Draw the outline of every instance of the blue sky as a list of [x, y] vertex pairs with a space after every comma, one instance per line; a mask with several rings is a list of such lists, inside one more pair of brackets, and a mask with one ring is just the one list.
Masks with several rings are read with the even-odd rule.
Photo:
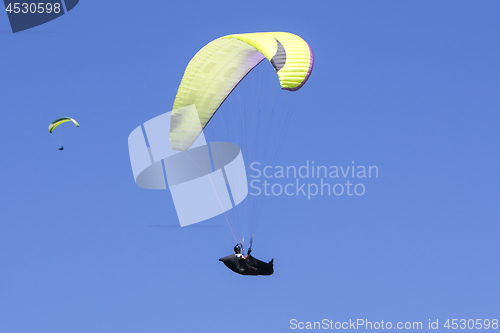
[[[291, 332], [290, 320], [342, 322], [361, 318], [373, 321], [409, 322], [439, 319], [440, 330], [447, 319], [498, 319], [500, 289], [498, 184], [499, 156], [500, 56], [498, 15], [500, 4], [492, 1], [328, 1], [309, 3], [294, 1], [143, 2], [82, 0], [69, 14], [30, 30], [12, 35], [6, 14], [0, 15], [0, 95], [3, 124], [1, 133], [0, 288], [0, 332]], [[300, 166], [309, 161], [328, 166], [377, 165], [380, 177], [363, 180], [367, 192], [361, 196], [274, 196], [266, 197], [254, 244], [254, 256], [265, 261], [274, 258], [276, 272], [272, 277], [244, 277], [231, 272], [217, 259], [231, 253], [234, 241], [222, 215], [206, 222], [199, 228], [178, 228], [175, 210], [168, 191], [143, 190], [135, 185], [128, 155], [127, 136], [139, 124], [170, 110], [185, 67], [194, 54], [209, 41], [228, 34], [260, 31], [286, 31], [301, 35], [311, 46], [316, 60], [308, 83], [291, 98], [293, 111], [276, 164]], [[60, 153], [58, 140], [47, 132], [48, 123], [62, 115], [76, 118], [81, 128], [61, 127], [66, 149]], [[207, 130], [208, 139], [225, 140], [224, 119], [231, 111], [223, 108]]]

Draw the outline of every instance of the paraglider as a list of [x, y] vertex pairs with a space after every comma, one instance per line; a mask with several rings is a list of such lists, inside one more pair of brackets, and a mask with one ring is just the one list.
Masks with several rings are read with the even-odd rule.
[[[250, 71], [266, 58], [274, 68], [278, 76], [280, 84], [282, 90], [297, 91], [306, 83], [312, 71], [314, 59], [312, 51], [307, 42], [297, 35], [285, 32], [263, 32], [228, 35], [217, 39], [204, 46], [189, 62], [182, 79], [174, 102], [170, 125], [170, 143], [172, 150], [185, 151], [190, 148], [221, 106], [231, 93]], [[241, 252], [243, 242], [240, 235], [239, 244], [234, 248], [235, 254], [218, 259], [234, 272], [244, 275], [273, 275], [273, 259], [268, 263], [255, 259], [250, 255], [251, 245], [246, 257]], [[196, 109], [195, 116], [185, 113], [185, 108], [193, 105]]]
[[[55, 120], [48, 126], [49, 133], [51, 133], [60, 125], [67, 122], [73, 122], [78, 128], [79, 126], [79, 125], [77, 121], [75, 119], [67, 117], [63, 117]], [[57, 149], [61, 151], [64, 150], [64, 146], [62, 145]]]
[[[314, 61], [312, 51], [306, 41], [294, 34], [283, 32], [264, 32], [229, 35], [219, 38], [209, 43], [196, 54], [189, 63], [182, 79], [174, 102], [172, 118], [177, 120], [171, 122], [170, 137], [172, 149], [184, 151], [190, 147], [200, 133], [199, 127], [191, 126], [193, 121], [199, 121], [202, 131], [228, 96], [246, 75], [266, 57], [277, 72], [282, 90], [297, 91], [305, 84], [311, 74]], [[190, 119], [190, 117], [178, 117], [180, 108], [195, 104], [199, 119]]]
[[250, 247], [246, 256], [241, 253], [241, 248], [238, 243], [234, 248], [234, 254], [218, 259], [221, 261], [230, 269], [235, 272], [242, 275], [263, 275], [268, 276], [274, 274], [273, 262], [273, 258], [268, 264], [255, 258], [250, 255], [251, 251]]
[[55, 120], [50, 124], [48, 129], [50, 134], [51, 133], [52, 133], [56, 127], [66, 122], [72, 121], [78, 128], [79, 126], [79, 125], [77, 121], [75, 119], [67, 117], [63, 117]]

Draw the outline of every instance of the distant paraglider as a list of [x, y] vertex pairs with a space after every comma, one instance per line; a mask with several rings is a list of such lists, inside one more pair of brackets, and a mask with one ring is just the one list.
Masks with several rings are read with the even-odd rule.
[[55, 120], [50, 124], [48, 129], [50, 134], [51, 133], [52, 133], [56, 127], [66, 122], [72, 121], [78, 128], [79, 126], [79, 125], [77, 121], [75, 119], [67, 117], [63, 117]]
[[[62, 124], [66, 122], [72, 122], [78, 127], [80, 127], [78, 122], [75, 119], [67, 117], [63, 117], [55, 120], [50, 124], [48, 128], [50, 134], [51, 133], [55, 130], [56, 126], [57, 127]], [[62, 144], [59, 149], [60, 151], [64, 150], [64, 148]]]

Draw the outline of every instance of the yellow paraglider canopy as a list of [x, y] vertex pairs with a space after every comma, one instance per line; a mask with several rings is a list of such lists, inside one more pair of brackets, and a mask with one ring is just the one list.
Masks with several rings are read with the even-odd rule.
[[63, 117], [55, 120], [50, 124], [48, 129], [50, 134], [51, 133], [52, 133], [56, 127], [57, 127], [63, 123], [71, 121], [78, 127], [79, 127], [79, 125], [77, 121], [75, 119], [67, 117]]
[[[191, 60], [186, 69], [177, 93], [173, 108], [170, 134], [171, 148], [177, 150], [184, 150], [188, 149], [208, 123], [223, 102], [243, 78], [258, 64], [266, 57], [277, 71], [282, 89], [292, 91], [296, 91], [304, 85], [312, 71], [313, 63], [313, 54], [308, 44], [299, 36], [284, 32], [264, 32], [260, 33], [234, 34], [222, 37], [215, 40], [203, 47]], [[179, 110], [193, 104], [197, 109], [198, 119], [193, 119], [179, 114]], [[193, 126], [193, 121], [198, 122], [201, 126]]]

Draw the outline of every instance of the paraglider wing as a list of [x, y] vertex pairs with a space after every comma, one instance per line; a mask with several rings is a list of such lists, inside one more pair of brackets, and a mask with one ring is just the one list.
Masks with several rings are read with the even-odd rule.
[[[222, 37], [211, 42], [201, 49], [192, 59], [186, 69], [177, 93], [173, 108], [172, 119], [183, 118], [183, 120], [172, 122], [170, 130], [170, 138], [172, 149], [179, 150], [184, 150], [188, 149], [201, 132], [192, 125], [194, 120], [204, 128], [227, 97], [243, 78], [258, 64], [266, 57], [274, 67], [278, 75], [282, 89], [292, 91], [300, 89], [306, 82], [312, 70], [313, 62], [313, 54], [308, 44], [299, 36], [284, 32], [264, 32], [260, 33], [234, 34]], [[179, 109], [194, 104], [198, 112], [198, 119], [188, 119], [177, 115]]]
[[240, 259], [234, 254], [227, 256], [220, 259], [228, 268], [237, 273], [243, 275], [272, 275], [274, 272], [273, 265], [273, 261], [266, 263], [255, 258], [248, 254], [246, 261], [245, 259]]
[[48, 129], [50, 134], [51, 133], [52, 133], [56, 127], [66, 122], [72, 121], [78, 128], [79, 126], [79, 125], [77, 121], [75, 119], [67, 117], [63, 117], [55, 120], [50, 124]]

